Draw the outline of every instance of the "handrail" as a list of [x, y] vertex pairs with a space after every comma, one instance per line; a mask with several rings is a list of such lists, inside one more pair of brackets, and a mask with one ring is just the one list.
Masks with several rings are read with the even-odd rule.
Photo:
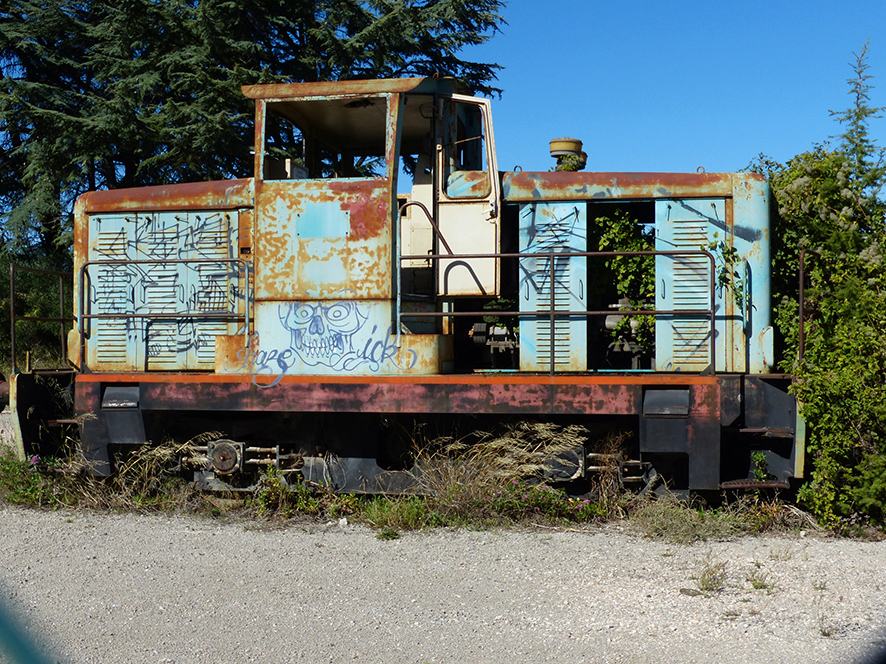
[[[401, 326], [402, 300], [401, 288], [402, 282], [402, 262], [403, 258], [401, 254], [401, 221], [405, 210], [410, 207], [418, 207], [423, 211], [434, 232], [447, 252], [452, 256], [453, 253], [449, 245], [435, 221], [432, 214], [422, 202], [418, 201], [408, 201], [399, 207], [399, 212], [397, 218], [395, 243], [397, 256], [396, 293], [395, 314], [397, 319], [396, 340], [396, 346], [399, 350], [401, 346], [400, 328]], [[426, 260], [426, 257], [420, 257], [420, 260]]]
[[[16, 357], [16, 321], [23, 321], [60, 323], [60, 331], [61, 357], [63, 362], [67, 354], [65, 328], [65, 324], [74, 321], [73, 316], [65, 316], [64, 279], [73, 277], [73, 272], [35, 268], [10, 263], [10, 296], [11, 356], [12, 373], [18, 373], [18, 367]], [[15, 310], [16, 291], [15, 286], [15, 272], [24, 272], [50, 275], [59, 277], [59, 301], [60, 313], [59, 317], [17, 316]]]
[[[86, 320], [125, 319], [179, 319], [183, 318], [230, 319], [244, 319], [244, 338], [248, 341], [250, 326], [250, 295], [249, 262], [241, 258], [201, 258], [199, 259], [139, 259], [86, 261], [81, 267], [78, 293], [79, 311], [78, 323], [79, 343], [78, 356], [81, 369], [85, 371], [85, 336], [84, 324]], [[90, 314], [85, 313], [85, 295], [88, 268], [95, 265], [107, 265], [121, 267], [133, 265], [208, 264], [218, 264], [221, 263], [236, 263], [242, 266], [244, 289], [244, 313], [221, 310], [193, 312], [189, 311], [168, 313], [141, 313], [129, 312]]]
[[[551, 281], [549, 309], [532, 311], [494, 311], [496, 316], [521, 316], [538, 317], [547, 316], [550, 320], [550, 374], [555, 375], [555, 347], [554, 322], [556, 318], [573, 317], [597, 317], [613, 315], [613, 310], [599, 311], [556, 311], [554, 305], [555, 263], [554, 258], [573, 257], [603, 258], [625, 256], [705, 256], [710, 263], [709, 277], [710, 295], [710, 309], [638, 310], [628, 310], [618, 311], [617, 315], [693, 316], [710, 318], [710, 373], [716, 373], [716, 313], [714, 306], [716, 299], [716, 268], [715, 257], [711, 252], [702, 249], [694, 250], [687, 250], [648, 251], [558, 251], [515, 253], [447, 254], [401, 255], [398, 271], [402, 269], [402, 262], [406, 260], [477, 259], [498, 259], [549, 258], [550, 277]], [[479, 311], [443, 312], [409, 312], [408, 317], [443, 318], [467, 316], [489, 316], [490, 310]], [[401, 326], [403, 315], [398, 308], [397, 317], [397, 328]]]
[[805, 360], [805, 262], [806, 248], [800, 249], [799, 260], [799, 282], [798, 291], [799, 309], [798, 346], [798, 362], [801, 363]]
[[[406, 208], [413, 206], [419, 207], [425, 214], [435, 233], [440, 240], [443, 246], [450, 255], [454, 255], [448, 243], [425, 205], [419, 201], [411, 201], [402, 205], [399, 210], [401, 216]], [[427, 258], [426, 256], [422, 256], [418, 259]]]

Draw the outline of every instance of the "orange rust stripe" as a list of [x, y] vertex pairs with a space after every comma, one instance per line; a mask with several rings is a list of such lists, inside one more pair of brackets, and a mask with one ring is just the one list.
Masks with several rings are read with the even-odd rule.
[[[646, 374], [638, 376], [614, 375], [580, 375], [560, 376], [540, 375], [473, 374], [449, 375], [410, 376], [283, 376], [279, 384], [454, 384], [477, 385], [672, 385], [710, 385], [718, 383], [718, 377], [683, 374]], [[98, 382], [109, 383], [200, 383], [235, 384], [253, 381], [254, 376], [250, 374], [143, 374], [81, 374], [77, 376], [77, 382], [88, 383]], [[271, 383], [276, 377], [269, 375], [257, 375], [257, 382], [261, 384]]]

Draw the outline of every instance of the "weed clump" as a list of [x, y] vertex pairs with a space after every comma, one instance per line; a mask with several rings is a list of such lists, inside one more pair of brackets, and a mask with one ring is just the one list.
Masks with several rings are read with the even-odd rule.
[[365, 499], [359, 516], [366, 523], [382, 532], [389, 531], [420, 530], [427, 527], [435, 527], [451, 525], [459, 525], [453, 520], [449, 519], [443, 514], [434, 509], [432, 503], [424, 498], [416, 496], [393, 497], [383, 496], [373, 496]]
[[52, 483], [47, 481], [37, 470], [36, 466], [39, 460], [34, 457], [27, 461], [20, 461], [10, 448], [0, 448], [0, 499], [9, 503], [32, 506], [54, 505], [55, 501], [54, 492]]
[[201, 460], [194, 441], [182, 444], [170, 442], [155, 446], [140, 446], [131, 453], [117, 460], [117, 472], [111, 478], [97, 478], [89, 474], [86, 463], [80, 454], [72, 453], [61, 459], [32, 457], [26, 461], [21, 461], [10, 451], [0, 452], [0, 499], [12, 503], [36, 507], [81, 507], [118, 510], [179, 511], [193, 511], [197, 505], [202, 504], [201, 494], [180, 476], [182, 465], [187, 463], [200, 464]]
[[726, 587], [727, 574], [726, 570], [727, 564], [725, 561], [720, 561], [714, 560], [710, 553], [704, 557], [700, 571], [695, 579], [699, 590], [703, 593], [710, 594], [718, 592], [722, 590]]
[[274, 466], [269, 465], [254, 488], [248, 506], [253, 508], [258, 516], [271, 519], [276, 518], [288, 519], [297, 517], [310, 519], [347, 517], [357, 514], [361, 511], [361, 498], [354, 495], [336, 493], [325, 485], [313, 486], [306, 483], [298, 473], [291, 473], [286, 476]]
[[655, 539], [660, 539], [679, 544], [687, 544], [702, 540], [725, 539], [736, 535], [741, 531], [736, 519], [728, 513], [703, 509], [699, 504], [680, 500], [669, 493], [656, 499], [644, 499], [636, 501], [629, 511], [631, 519], [645, 536]]
[[718, 508], [710, 508], [697, 499], [681, 500], [671, 494], [666, 493], [660, 496], [643, 497], [627, 501], [626, 509], [631, 521], [645, 536], [681, 544], [689, 544], [699, 541], [727, 539], [741, 535], [808, 529], [820, 530], [811, 516], [796, 507], [776, 499], [763, 500], [758, 496], [746, 496]]
[[767, 573], [757, 567], [748, 574], [746, 579], [754, 590], [769, 593], [771, 593], [775, 587], [775, 581], [773, 581]]

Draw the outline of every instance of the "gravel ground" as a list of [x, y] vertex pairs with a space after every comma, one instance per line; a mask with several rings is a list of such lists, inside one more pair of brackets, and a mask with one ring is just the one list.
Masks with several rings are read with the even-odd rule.
[[[683, 546], [646, 540], [611, 526], [586, 532], [545, 530], [492, 532], [442, 531], [404, 534], [400, 540], [380, 541], [366, 528], [346, 524], [276, 529], [190, 518], [0, 508], [0, 584], [3, 598], [60, 662], [236, 663], [245, 662], [668, 662], [730, 662], [803, 663], [860, 662], [886, 646], [886, 544], [806, 537], [761, 537]], [[711, 594], [697, 594], [701, 574], [725, 562], [725, 589]]]

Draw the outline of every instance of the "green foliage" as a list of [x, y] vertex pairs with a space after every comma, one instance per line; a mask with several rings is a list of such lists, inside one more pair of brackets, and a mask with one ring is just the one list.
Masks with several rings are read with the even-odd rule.
[[45, 506], [54, 504], [53, 492], [50, 485], [36, 469], [36, 464], [30, 461], [20, 461], [10, 448], [0, 448], [0, 499], [10, 503], [31, 506]]
[[[497, 298], [483, 305], [483, 310], [494, 311], [513, 311], [517, 310], [518, 305], [516, 301], [508, 298]], [[511, 331], [518, 329], [519, 318], [515, 316], [506, 316], [504, 317], [493, 315], [483, 317], [483, 321], [492, 325], [502, 325]]]
[[759, 450], [752, 453], [751, 457], [753, 464], [753, 472], [755, 480], [761, 482], [765, 481], [771, 477], [768, 471], [766, 456], [765, 452]]
[[[617, 210], [612, 216], [597, 217], [596, 222], [600, 233], [598, 244], [599, 250], [628, 252], [633, 251], [651, 251], [655, 249], [653, 230], [640, 224], [623, 210]], [[604, 260], [606, 267], [612, 271], [619, 294], [638, 300], [642, 300], [654, 297], [654, 256], [617, 256]]]
[[601, 519], [604, 515], [599, 505], [591, 500], [568, 497], [564, 492], [545, 485], [535, 485], [527, 486], [516, 481], [513, 482], [486, 496], [489, 518], [495, 518], [513, 522], [527, 522], [536, 521], [584, 523]]
[[73, 201], [85, 190], [237, 177], [251, 173], [252, 107], [239, 91], [242, 84], [390, 77], [443, 74], [458, 77], [474, 89], [490, 95], [497, 65], [464, 61], [457, 56], [464, 47], [485, 42], [499, 28], [501, 0], [434, 0], [418, 3], [407, 0], [336, 2], [329, 0], [252, 0], [241, 4], [217, 0], [138, 0], [124, 3], [14, 0], [0, 6], [0, 126], [0, 210], [7, 239], [21, 247], [39, 241], [46, 254], [68, 239]]
[[378, 532], [376, 536], [377, 539], [388, 541], [393, 540], [400, 539], [401, 536], [398, 531], [388, 527], [385, 527]]
[[886, 526], [886, 456], [882, 454], [867, 454], [853, 470], [848, 480], [848, 491], [850, 503], [861, 513], [869, 517], [872, 521], [881, 526]]
[[[395, 533], [402, 530], [418, 530], [428, 527], [452, 525], [452, 521], [435, 510], [428, 500], [417, 496], [394, 497], [378, 496], [370, 499], [364, 504], [361, 513], [362, 519], [383, 533], [387, 531]], [[391, 537], [382, 537], [387, 540]]]
[[[66, 460], [41, 459], [19, 460], [10, 451], [0, 451], [0, 501], [32, 507], [82, 507], [130, 511], [198, 513], [214, 517], [233, 513], [248, 518], [257, 516], [272, 524], [294, 519], [317, 521], [346, 517], [379, 530], [379, 539], [396, 539], [402, 531], [442, 527], [505, 527], [536, 524], [555, 526], [595, 524], [627, 515], [647, 536], [683, 543], [729, 537], [738, 534], [811, 526], [800, 511], [780, 503], [748, 499], [718, 510], [709, 510], [668, 497], [656, 500], [641, 498], [569, 497], [563, 490], [540, 484], [512, 480], [502, 483], [489, 473], [464, 487], [438, 485], [438, 495], [366, 496], [336, 494], [326, 486], [309, 486], [296, 474], [286, 478], [271, 465], [262, 475], [251, 495], [200, 492], [177, 473], [184, 467], [205, 465], [206, 459], [195, 446], [200, 442], [144, 446], [117, 462], [120, 472], [113, 478], [102, 480], [87, 475], [79, 455]], [[869, 473], [878, 473], [881, 467], [871, 466]]]
[[851, 64], [855, 76], [847, 79], [854, 102], [849, 109], [838, 112], [830, 112], [845, 128], [841, 138], [842, 146], [852, 166], [852, 178], [854, 183], [860, 190], [876, 194], [882, 186], [886, 170], [884, 163], [884, 149], [878, 147], [869, 134], [868, 124], [871, 119], [883, 117], [879, 114], [886, 106], [876, 107], [870, 106], [871, 76], [866, 72], [869, 68], [867, 61], [868, 49], [870, 40], [868, 40], [855, 56], [855, 62]]
[[745, 306], [746, 288], [744, 277], [737, 268], [742, 262], [737, 249], [723, 240], [718, 239], [720, 233], [714, 232], [712, 242], [701, 245], [700, 249], [709, 251], [714, 255], [717, 288], [721, 290], [727, 290], [731, 292], [737, 305], [741, 308]]
[[[15, 311], [17, 319], [24, 317], [36, 317], [53, 318], [72, 316], [72, 282], [70, 276], [62, 277], [61, 282], [65, 308], [60, 308], [60, 278], [55, 275], [16, 270], [16, 294]], [[58, 323], [18, 320], [16, 327], [16, 361], [20, 369], [25, 365], [26, 353], [30, 352], [31, 366], [36, 369], [53, 369], [67, 366], [61, 352], [62, 331]], [[10, 252], [0, 252], [0, 372], [7, 376], [11, 374], [10, 298], [10, 264], [14, 263], [18, 266], [44, 270], [58, 269], [49, 257], [17, 254]], [[67, 271], [71, 267], [65, 263], [62, 267]], [[65, 334], [71, 326], [69, 322], [65, 327]]]
[[577, 172], [582, 170], [585, 168], [587, 161], [587, 155], [583, 152], [580, 154], [568, 154], [557, 157], [557, 164], [554, 170], [557, 172]]
[[[611, 272], [611, 282], [615, 284], [620, 297], [628, 300], [627, 308], [637, 310], [653, 308], [655, 299], [655, 256], [644, 256], [616, 256], [604, 260], [605, 268]], [[623, 210], [617, 210], [613, 215], [596, 218], [599, 235], [598, 247], [600, 251], [651, 251], [655, 249], [653, 230], [640, 224]], [[613, 334], [616, 340], [635, 340], [644, 353], [652, 353], [655, 335], [653, 316], [627, 316], [622, 318]]]
[[288, 482], [275, 466], [270, 465], [260, 479], [254, 491], [256, 510], [260, 516], [272, 516], [288, 518], [296, 514], [303, 515], [319, 515], [323, 509], [322, 493], [309, 488], [299, 477], [291, 477]]
[[[869, 106], [870, 87], [866, 61], [867, 44], [855, 58], [854, 77], [849, 79], [853, 105], [845, 112], [833, 113], [846, 128], [838, 147], [819, 145], [779, 166], [762, 158], [755, 167], [769, 175], [778, 204], [779, 220], [772, 233], [774, 266], [773, 287], [777, 300], [776, 322], [784, 335], [787, 352], [783, 367], [798, 377], [794, 389], [807, 422], [807, 458], [812, 462], [810, 481], [800, 489], [799, 498], [822, 522], [832, 527], [856, 518], [881, 519], [884, 502], [873, 471], [886, 451], [886, 295], [883, 258], [886, 247], [886, 224], [883, 201], [878, 197], [886, 180], [881, 151], [868, 135], [867, 124], [882, 109]], [[801, 250], [805, 250], [805, 348], [801, 359], [799, 350], [799, 304], [797, 275]]]
[[605, 516], [598, 502], [569, 497], [561, 490], [542, 485], [526, 485], [515, 481], [496, 488], [487, 485], [473, 488], [468, 495], [456, 495], [455, 487], [440, 496], [373, 497], [364, 503], [357, 517], [381, 531], [390, 530], [395, 532], [447, 526], [452, 527], [473, 525], [486, 526], [506, 526], [515, 524], [542, 523], [560, 524], [598, 522]]

